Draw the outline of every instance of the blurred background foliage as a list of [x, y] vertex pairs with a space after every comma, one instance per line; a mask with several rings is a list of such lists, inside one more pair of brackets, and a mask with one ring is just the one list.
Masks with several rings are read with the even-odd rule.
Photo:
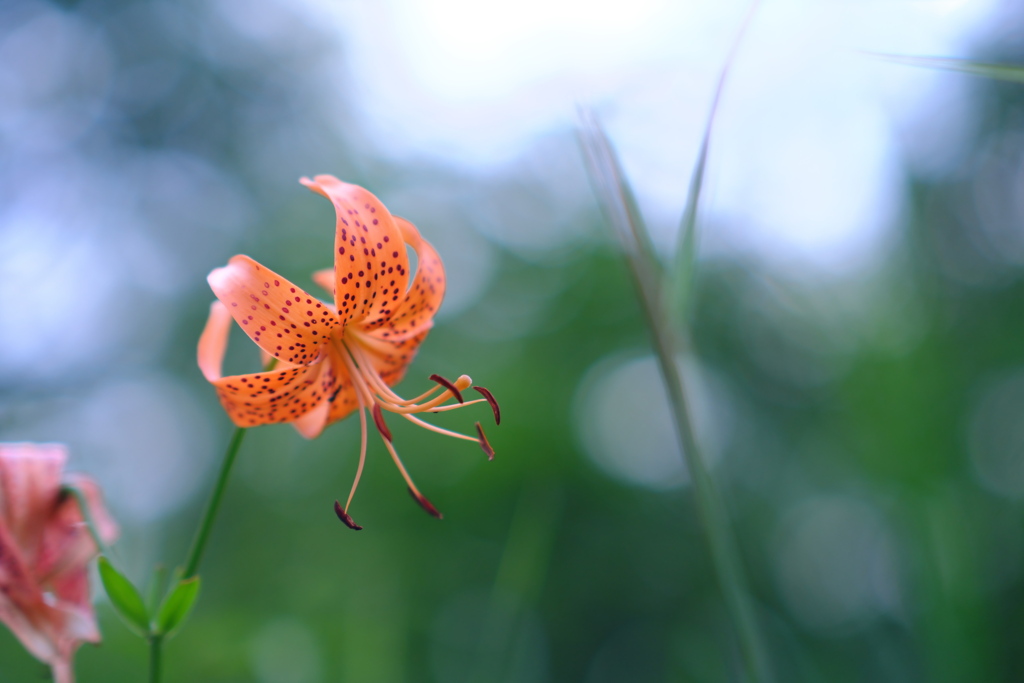
[[[500, 397], [505, 423], [489, 433], [498, 455], [490, 464], [479, 450], [394, 423], [395, 442], [420, 486], [446, 516], [438, 523], [413, 504], [380, 443], [375, 442], [351, 513], [366, 530], [353, 534], [336, 520], [331, 504], [348, 491], [358, 451], [358, 423], [349, 420], [309, 443], [285, 426], [259, 428], [248, 436], [203, 568], [203, 597], [188, 626], [166, 647], [167, 680], [272, 682], [736, 681], [736, 651], [694, 510], [631, 283], [587, 187], [571, 127], [556, 126], [486, 172], [416, 154], [400, 159], [378, 150], [360, 115], [359, 62], [325, 62], [340, 40], [322, 13], [275, 2], [102, 0], [57, 3], [7, 0], [0, 13], [0, 437], [70, 443], [74, 466], [99, 478], [124, 528], [117, 556], [140, 583], [155, 563], [180, 563], [231, 427], [195, 365], [195, 344], [212, 298], [204, 275], [236, 253], [246, 253], [301, 284], [331, 261], [333, 210], [295, 182], [300, 175], [330, 173], [369, 188], [437, 245], [449, 271], [449, 299], [401, 390], [408, 396], [428, 387], [427, 375], [468, 373]], [[725, 491], [780, 681], [1010, 681], [1020, 669], [1024, 564], [1024, 205], [1021, 201], [1024, 89], [952, 75], [942, 80], [974, 115], [959, 130], [959, 151], [941, 171], [908, 163], [893, 184], [903, 203], [882, 251], [852, 273], [763, 258], [742, 244], [731, 249], [709, 236], [737, 226], [709, 210], [693, 326], [696, 361], [684, 364], [694, 386], [697, 426]], [[81, 681], [140, 680], [146, 648], [123, 627], [100, 596], [103, 646], [82, 648], [77, 659]], [[992, 4], [992, 31], [972, 48], [977, 58], [1020, 61], [1019, 12]], [[5, 630], [0, 633], [0, 682], [41, 680], [44, 671]], [[246, 371], [259, 362], [253, 345], [236, 333], [227, 370]], [[438, 416], [437, 423], [464, 430], [472, 426], [461, 414]]]

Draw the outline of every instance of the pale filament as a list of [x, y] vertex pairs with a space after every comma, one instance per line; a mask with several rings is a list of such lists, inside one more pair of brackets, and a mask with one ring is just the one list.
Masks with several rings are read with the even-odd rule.
[[361, 436], [360, 455], [356, 474], [344, 509], [346, 513], [352, 501], [363, 471], [367, 449], [367, 425], [366, 421], [365, 408], [360, 397], [360, 404], [359, 411], [361, 430]]
[[388, 439], [383, 439], [385, 445], [389, 451], [397, 467], [400, 471], [409, 488], [415, 495], [418, 500], [427, 500], [415, 485], [411, 477], [408, 473], [405, 467], [393, 445]]
[[351, 357], [346, 346], [342, 345], [342, 347], [340, 355], [349, 373], [353, 380], [354, 387], [356, 388], [360, 404], [365, 406], [372, 405], [375, 401], [372, 393], [366, 383], [366, 380], [356, 366], [354, 361]]
[[[477, 399], [449, 405], [441, 405], [455, 396], [452, 390], [445, 388], [440, 394], [429, 400], [419, 403], [441, 388], [440, 384], [413, 400], [402, 399], [387, 385], [373, 367], [367, 351], [359, 345], [364, 339], [360, 336], [348, 343], [338, 339], [336, 350], [352, 379], [359, 404], [361, 435], [360, 459], [355, 480], [344, 509], [346, 515], [363, 470], [366, 455], [367, 429], [366, 409], [372, 406], [374, 410], [384, 409], [402, 416], [413, 423], [436, 433], [481, 444], [490, 456], [494, 456], [485, 442], [478, 438], [435, 426], [412, 415], [421, 412], [443, 412], [486, 401], [486, 399]], [[412, 493], [421, 504], [426, 500], [415, 485], [384, 428], [378, 422], [378, 430], [395, 464]], [[471, 387], [472, 379], [463, 374], [452, 384], [459, 392]], [[375, 413], [375, 423], [382, 416]]]
[[[406, 405], [416, 401], [405, 401], [386, 385], [376, 372], [367, 371], [367, 379], [377, 388], [379, 393], [386, 395], [393, 403]], [[343, 344], [361, 368], [372, 368], [364, 351], [357, 342], [351, 344]], [[432, 388], [426, 395], [433, 392]]]
[[[480, 443], [478, 438], [441, 428], [426, 422], [412, 415], [406, 414], [402, 414], [404, 418], [414, 423], [431, 431], [456, 438]], [[460, 406], [451, 406], [455, 408]]]
[[[446, 389], [438, 396], [422, 404], [416, 403], [442, 387], [439, 385], [413, 400], [402, 399], [387, 386], [374, 370], [364, 350], [359, 348], [358, 344], [342, 344], [352, 357], [348, 361], [353, 361], [366, 370], [361, 373], [356, 370], [364, 380], [372, 384], [377, 390], [377, 401], [383, 409], [403, 415], [433, 410], [453, 396], [452, 392]], [[472, 383], [472, 379], [465, 375], [461, 375], [454, 384], [460, 391], [467, 389]], [[462, 403], [448, 408], [461, 407], [469, 403]], [[388, 400], [391, 396], [395, 400]]]
[[457, 409], [474, 404], [486, 402], [486, 399], [472, 399], [461, 404], [443, 405], [445, 406], [436, 407], [429, 410], [430, 413], [439, 413]]
[[[354, 360], [344, 353], [343, 359], [348, 369], [354, 380], [354, 384], [359, 392], [362, 392], [364, 396], [360, 398], [361, 408], [365, 397], [370, 405], [373, 403], [373, 397], [355, 365]], [[416, 487], [389, 439], [384, 438], [382, 433], [382, 439], [391, 454], [396, 465], [410, 489], [416, 493], [418, 498], [423, 498]], [[366, 430], [365, 416], [361, 422], [363, 433], [365, 436]]]

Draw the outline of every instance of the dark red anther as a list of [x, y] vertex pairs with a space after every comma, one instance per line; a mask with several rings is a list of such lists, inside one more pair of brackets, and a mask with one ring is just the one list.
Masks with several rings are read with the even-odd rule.
[[410, 494], [422, 508], [437, 519], [442, 519], [443, 515], [439, 512], [435, 506], [421, 494], [420, 494], [409, 486], [408, 490]]
[[478, 386], [473, 386], [473, 388], [483, 396], [491, 406], [494, 416], [496, 425], [500, 425], [500, 409], [498, 404], [492, 393], [486, 388]]
[[388, 442], [392, 442], [392, 436], [389, 429], [386, 424], [379, 404], [375, 402], [371, 411], [376, 427], [381, 434]]
[[338, 517], [345, 525], [354, 530], [362, 530], [363, 527], [357, 525], [349, 514], [348, 514], [337, 500], [334, 504], [334, 509]]
[[451, 392], [460, 404], [465, 402], [460, 392], [455, 385], [445, 378], [437, 374], [432, 374], [429, 379], [439, 384]]
[[488, 460], [493, 460], [495, 453], [492, 447], [489, 443], [480, 423], [476, 421], [475, 425], [481, 447], [488, 456]]

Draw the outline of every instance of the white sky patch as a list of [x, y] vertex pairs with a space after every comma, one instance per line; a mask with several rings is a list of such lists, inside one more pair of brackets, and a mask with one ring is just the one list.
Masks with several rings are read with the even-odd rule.
[[[577, 103], [596, 105], [621, 153], [660, 244], [669, 245], [674, 236], [715, 79], [747, 5], [746, 1], [698, 2], [643, 0], [633, 3], [525, 0], [512, 5], [452, 0], [383, 0], [375, 2], [308, 0], [321, 22], [325, 13], [338, 26], [339, 58], [326, 63], [316, 77], [359, 106], [354, 113], [374, 145], [396, 160], [425, 157], [447, 164], [489, 171], [518, 157], [539, 134], [573, 125]], [[725, 247], [755, 250], [771, 258], [796, 259], [830, 270], [856, 267], [881, 249], [901, 211], [903, 136], [913, 127], [915, 149], [956, 143], [942, 112], [950, 110], [957, 126], [969, 127], [971, 117], [947, 102], [938, 110], [932, 104], [963, 77], [883, 63], [862, 51], [933, 55], [965, 55], [995, 8], [994, 0], [815, 2], [811, 0], [776, 0], [762, 3], [739, 56], [721, 108], [710, 167], [706, 214], [731, 225]]]

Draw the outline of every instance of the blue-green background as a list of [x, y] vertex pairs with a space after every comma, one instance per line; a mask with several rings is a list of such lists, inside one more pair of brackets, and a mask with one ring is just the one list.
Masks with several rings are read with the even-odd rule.
[[[466, 239], [488, 242], [482, 216], [502, 215], [572, 236], [549, 249], [487, 244], [486, 286], [432, 331], [401, 389], [409, 396], [428, 388], [427, 376], [469, 374], [500, 397], [504, 424], [488, 431], [498, 456], [490, 464], [476, 447], [394, 423], [395, 442], [420, 487], [446, 515], [440, 523], [413, 504], [382, 445], [374, 440], [352, 514], [366, 529], [353, 534], [332, 513], [333, 500], [347, 496], [358, 450], [358, 423], [349, 419], [310, 443], [284, 425], [254, 429], [247, 437], [203, 566], [201, 600], [184, 630], [166, 645], [166, 680], [310, 682], [738, 681], [737, 651], [688, 486], [639, 486], [608, 474], [586, 456], [584, 378], [595, 363], [646, 357], [648, 340], [627, 272], [596, 206], [558, 207], [564, 190], [522, 164], [485, 177], [424, 161], [397, 165], [336, 131], [347, 112], [325, 105], [304, 71], [327, 42], [322, 28], [295, 22], [291, 41], [268, 43], [234, 31], [201, 3], [100, 0], [58, 4], [0, 2], [0, 39], [46, 16], [86, 27], [79, 51], [43, 50], [57, 60], [90, 60], [87, 46], [102, 42], [113, 76], [99, 100], [80, 95], [90, 82], [73, 77], [28, 103], [25, 127], [45, 126], [29, 154], [9, 126], [0, 142], [0, 206], [13, 211], [31, 181], [71, 215], [57, 244], [135, 259], [149, 288], [122, 285], [91, 324], [121, 331], [73, 368], [46, 373], [46, 359], [0, 378], [0, 434], [7, 440], [66, 440], [75, 466], [107, 485], [125, 531], [117, 555], [131, 577], [143, 583], [152, 564], [181, 562], [230, 427], [195, 365], [195, 344], [212, 297], [202, 276], [242, 252], [308, 287], [308, 273], [331, 264], [331, 206], [295, 183], [300, 175], [326, 172], [366, 186], [443, 248], [462, 239], [439, 216], [464, 226]], [[1021, 173], [1024, 88], [977, 80], [968, 93], [981, 115], [955, 173], [907, 180], [908, 207], [882, 263], [854, 283], [801, 278], [734, 254], [701, 259], [692, 325], [695, 356], [730, 398], [729, 438], [713, 469], [726, 498], [779, 681], [1011, 681], [1020, 679], [1024, 545], [1024, 285], [1022, 263], [1004, 246], [1022, 240]], [[146, 462], [167, 450], [136, 433], [131, 459], [148, 492], [185, 466], [201, 477], [186, 496], [149, 518], [117, 503], [135, 484], [119, 480], [95, 444], [132, 428], [131, 400], [92, 403], [102, 387], [122, 380], [174, 387], [167, 401], [183, 407], [162, 434], [199, 430], [201, 446], [166, 471]], [[103, 645], [83, 647], [77, 658], [80, 681], [143, 681], [147, 652], [99, 599]], [[116, 194], [133, 206], [134, 223], [93, 221], [84, 236], [74, 220], [74, 201], [95, 212], [86, 190], [67, 197], [64, 184], [85, 172], [61, 157], [94, 161], [99, 198]], [[564, 182], [577, 188], [584, 174], [571, 130], [558, 130], [523, 155], [571, 168]], [[5, 631], [0, 633], [0, 682], [41, 681], [46, 671]], [[1005, 27], [980, 56], [1012, 63], [1022, 50]], [[248, 339], [235, 335], [228, 368], [249, 369], [259, 361]], [[485, 406], [437, 418], [462, 431], [490, 415]], [[56, 110], [74, 132], [48, 146], [45, 125]], [[63, 350], [89, 331], [75, 326], [39, 343]], [[626, 413], [664, 401], [656, 384], [640, 399], [630, 393]], [[71, 308], [90, 279], [52, 293]], [[161, 262], [179, 279], [161, 289]], [[53, 66], [8, 62], [22, 74]], [[156, 248], [133, 252], [132, 233]], [[855, 289], [855, 312], [842, 308]], [[409, 197], [429, 197], [430, 211]]]

